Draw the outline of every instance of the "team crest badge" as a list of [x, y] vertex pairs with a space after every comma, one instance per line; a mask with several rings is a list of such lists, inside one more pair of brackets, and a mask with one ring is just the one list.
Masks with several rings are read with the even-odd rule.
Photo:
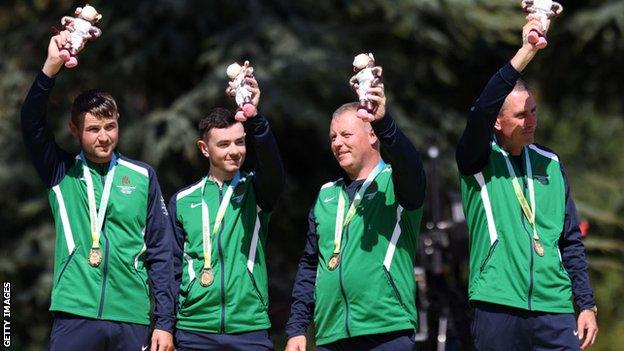
[[548, 185], [549, 183], [549, 176], [543, 176], [535, 175], [534, 177], [537, 181], [543, 185]]
[[125, 195], [129, 195], [133, 193], [136, 188], [136, 187], [132, 185], [130, 178], [126, 175], [122, 177], [121, 181], [121, 185], [117, 185], [117, 187], [121, 193]]

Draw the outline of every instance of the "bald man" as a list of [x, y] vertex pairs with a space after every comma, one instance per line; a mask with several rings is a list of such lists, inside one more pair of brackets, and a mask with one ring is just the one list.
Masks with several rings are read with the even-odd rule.
[[[331, 151], [344, 173], [342, 177], [322, 186], [315, 204], [309, 214], [309, 227], [305, 250], [300, 261], [292, 296], [291, 314], [287, 326], [288, 342], [286, 351], [302, 351], [306, 349], [306, 330], [314, 315], [317, 350], [413, 350], [415, 346], [413, 335], [417, 327], [416, 288], [413, 272], [425, 189], [425, 175], [420, 155], [386, 112], [386, 101], [383, 84], [371, 89], [369, 97], [377, 106], [373, 122], [369, 123], [356, 117], [358, 103], [345, 104], [334, 112], [330, 127]], [[386, 159], [381, 158], [382, 149]]]

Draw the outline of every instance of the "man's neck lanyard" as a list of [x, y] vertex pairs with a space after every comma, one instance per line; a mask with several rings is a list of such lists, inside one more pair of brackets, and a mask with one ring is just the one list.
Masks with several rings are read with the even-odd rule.
[[530, 207], [521, 188], [507, 152], [501, 148], [501, 151], [505, 159], [509, 173], [512, 179], [512, 183], [516, 197], [528, 222], [531, 224], [533, 231], [533, 247], [538, 256], [544, 256], [544, 249], [537, 232], [537, 227], [535, 219], [536, 210], [534, 186], [532, 172], [532, 168], [527, 147], [523, 147], [528, 181], [529, 194], [531, 203]]
[[113, 153], [106, 176], [103, 190], [100, 201], [99, 212], [96, 205], [94, 185], [90, 170], [83, 152], [79, 155], [83, 168], [83, 174], [87, 187], [87, 191], [89, 210], [90, 228], [91, 232], [92, 244], [89, 254], [88, 259], [89, 264], [93, 267], [97, 267], [101, 264], [102, 258], [102, 253], [100, 247], [99, 240], [110, 195], [112, 184], [117, 163], [117, 155]]
[[340, 255], [342, 234], [345, 229], [353, 218], [356, 212], [357, 208], [360, 204], [367, 189], [379, 173], [384, 169], [386, 165], [382, 159], [376, 166], [367, 177], [355, 196], [347, 212], [346, 217], [344, 215], [345, 205], [346, 201], [344, 191], [339, 189], [337, 213], [336, 216], [334, 240], [334, 251], [328, 262], [327, 266], [329, 270], [335, 270], [338, 266], [340, 262]]
[[[204, 264], [200, 278], [200, 284], [205, 287], [206, 287], [212, 284], [214, 280], [214, 275], [211, 266], [211, 259], [212, 245], [210, 231], [209, 209], [204, 197], [206, 185], [208, 181], [208, 177], [203, 178], [201, 206], [202, 216], [202, 234], [204, 257]], [[215, 220], [213, 231], [212, 230], [213, 235], [217, 235], [221, 227], [227, 207], [234, 191], [240, 180], [240, 172], [237, 172], [227, 188], [225, 193], [220, 203]]]

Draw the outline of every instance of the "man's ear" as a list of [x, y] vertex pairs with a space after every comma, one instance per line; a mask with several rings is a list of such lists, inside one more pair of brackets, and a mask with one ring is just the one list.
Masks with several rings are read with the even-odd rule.
[[495, 125], [494, 126], [495, 130], [500, 131], [502, 128], [500, 121], [501, 116], [499, 115], [498, 115], [495, 121]]
[[209, 153], [208, 147], [207, 143], [202, 139], [200, 139], [197, 141], [197, 145], [200, 151], [206, 158], [210, 158]]
[[378, 138], [372, 127], [373, 126], [366, 126], [370, 129], [367, 130], [369, 139], [372, 146], [378, 143]]
[[70, 119], [69, 123], [68, 124], [71, 133], [74, 137], [79, 139], [79, 136], [80, 134], [78, 126], [74, 123], [74, 121]]

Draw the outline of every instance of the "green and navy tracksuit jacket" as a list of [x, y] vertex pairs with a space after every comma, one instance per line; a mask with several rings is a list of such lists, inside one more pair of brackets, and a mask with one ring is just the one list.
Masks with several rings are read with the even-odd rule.
[[[568, 182], [561, 160], [554, 152], [542, 146], [535, 144], [525, 146], [532, 168], [535, 199], [537, 231], [544, 249], [544, 257], [537, 256], [532, 245], [532, 228], [525, 217], [514, 192], [508, 169], [501, 148], [493, 137], [492, 132], [497, 115], [506, 97], [512, 90], [520, 74], [509, 63], [495, 73], [470, 111], [466, 128], [458, 146], [456, 157], [459, 170], [463, 204], [470, 235], [470, 268], [469, 297], [471, 301], [479, 301], [503, 305], [527, 310], [554, 313], [573, 313], [572, 296], [579, 310], [589, 308], [595, 305], [587, 271], [587, 265], [575, 206], [571, 196]], [[529, 196], [525, 154], [524, 149], [520, 156], [511, 156], [511, 162], [528, 202]]]
[[[37, 171], [46, 187], [55, 223], [56, 236], [54, 266], [54, 276], [50, 310], [89, 318], [146, 325], [154, 324], [156, 328], [172, 332], [174, 325], [174, 303], [170, 283], [173, 279], [172, 229], [154, 170], [146, 164], [129, 159], [117, 153], [117, 164], [100, 239], [100, 247], [102, 251], [102, 263], [97, 267], [90, 266], [87, 259], [92, 244], [86, 183], [83, 177], [83, 163], [80, 158], [59, 148], [46, 121], [46, 108], [55, 80], [39, 72], [23, 104], [21, 121], [24, 140]], [[96, 204], [100, 203], [104, 180], [108, 170], [108, 164], [96, 164], [86, 161], [92, 177], [103, 182], [94, 181]]]
[[371, 124], [380, 141], [382, 153], [389, 164], [374, 180], [364, 194], [364, 198], [352, 220], [342, 233], [341, 252], [341, 262], [335, 270], [331, 271], [326, 267], [334, 249], [334, 231], [339, 193], [345, 191], [351, 202], [364, 180], [352, 180], [345, 176], [322, 186], [315, 204], [309, 214], [309, 227], [306, 244], [294, 284], [290, 317], [286, 327], [288, 337], [304, 335], [313, 315], [316, 333], [316, 343], [321, 345], [356, 336], [385, 333], [404, 330], [413, 330], [417, 328], [416, 285], [413, 273], [425, 190], [425, 174], [420, 156], [414, 147], [398, 128], [389, 114], [381, 120]]
[[[175, 291], [179, 293], [176, 328], [180, 330], [208, 333], [241, 333], [270, 328], [268, 313], [268, 283], [265, 257], [269, 218], [284, 187], [285, 177], [277, 145], [266, 119], [261, 114], [244, 122], [247, 138], [247, 153], [254, 156], [250, 159], [256, 172], [250, 173], [241, 171], [241, 178], [231, 198], [218, 233], [211, 233], [212, 245], [212, 269], [215, 281], [209, 286], [205, 287], [198, 282], [204, 265], [201, 204], [202, 198], [202, 180], [175, 193], [169, 203], [169, 209], [174, 226], [175, 238], [174, 247]], [[210, 228], [214, 228], [214, 221], [222, 198], [230, 182], [225, 182], [222, 187], [208, 178], [204, 196], [210, 215]]]

